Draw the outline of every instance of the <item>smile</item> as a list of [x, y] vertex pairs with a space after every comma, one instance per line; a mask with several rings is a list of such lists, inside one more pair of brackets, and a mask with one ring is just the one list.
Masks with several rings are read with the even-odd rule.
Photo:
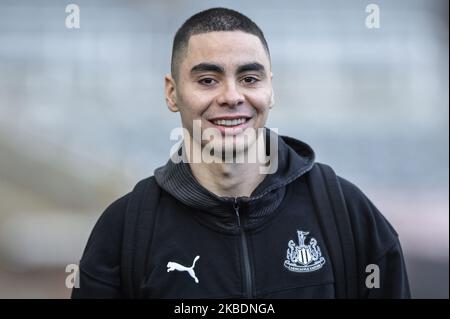
[[247, 120], [247, 118], [238, 118], [240, 119], [235, 119], [229, 120], [221, 119], [212, 121], [214, 124], [224, 126], [234, 126], [242, 124], [246, 122]]
[[217, 117], [209, 119], [209, 122], [224, 135], [235, 135], [240, 133], [249, 127], [251, 123], [252, 117], [245, 115], [235, 115], [231, 116], [225, 116]]

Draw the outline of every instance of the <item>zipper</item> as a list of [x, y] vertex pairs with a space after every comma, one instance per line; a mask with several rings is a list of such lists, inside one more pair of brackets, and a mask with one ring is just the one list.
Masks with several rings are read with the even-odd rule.
[[241, 240], [243, 256], [244, 264], [244, 289], [246, 298], [252, 298], [253, 296], [252, 282], [250, 262], [246, 235], [244, 229], [241, 225], [241, 220], [239, 212], [239, 206], [237, 202], [237, 198], [235, 197], [234, 205], [233, 206], [237, 219], [238, 226], [240, 230], [241, 236]]

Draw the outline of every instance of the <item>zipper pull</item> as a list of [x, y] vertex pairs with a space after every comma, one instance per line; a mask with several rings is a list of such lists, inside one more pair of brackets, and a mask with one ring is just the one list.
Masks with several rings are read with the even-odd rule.
[[238, 224], [239, 228], [241, 226], [240, 221], [239, 206], [237, 202], [237, 198], [236, 196], [234, 202], [233, 207], [235, 211], [235, 213], [237, 217]]

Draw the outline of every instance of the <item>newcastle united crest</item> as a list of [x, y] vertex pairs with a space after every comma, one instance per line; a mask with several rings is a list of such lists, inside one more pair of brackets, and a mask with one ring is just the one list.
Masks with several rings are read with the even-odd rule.
[[315, 271], [319, 269], [325, 264], [325, 260], [322, 256], [320, 248], [317, 244], [316, 239], [312, 238], [309, 240], [309, 244], [305, 244], [306, 237], [310, 232], [297, 231], [298, 237], [298, 241], [299, 245], [296, 245], [294, 241], [290, 240], [288, 243], [287, 258], [284, 263], [284, 266], [289, 270], [295, 272], [310, 272]]

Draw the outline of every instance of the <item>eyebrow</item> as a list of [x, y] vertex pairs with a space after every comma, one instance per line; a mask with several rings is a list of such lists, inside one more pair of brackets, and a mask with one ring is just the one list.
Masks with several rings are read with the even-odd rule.
[[249, 63], [239, 66], [236, 73], [238, 74], [241, 73], [249, 71], [255, 71], [265, 73], [265, 69], [263, 65], [259, 63], [255, 62], [251, 62], [253, 63]]
[[[219, 65], [211, 63], [200, 63], [191, 68], [191, 74], [199, 73], [204, 72], [213, 72], [221, 74], [222, 74], [226, 73], [223, 67]], [[242, 65], [237, 68], [236, 74], [237, 74], [250, 71], [255, 71], [263, 73], [265, 73], [265, 69], [263, 65], [257, 62], [253, 62], [251, 63], [247, 63]]]
[[197, 73], [210, 71], [222, 74], [226, 73], [225, 72], [224, 68], [218, 65], [209, 63], [202, 63], [195, 65], [191, 70], [191, 74]]

